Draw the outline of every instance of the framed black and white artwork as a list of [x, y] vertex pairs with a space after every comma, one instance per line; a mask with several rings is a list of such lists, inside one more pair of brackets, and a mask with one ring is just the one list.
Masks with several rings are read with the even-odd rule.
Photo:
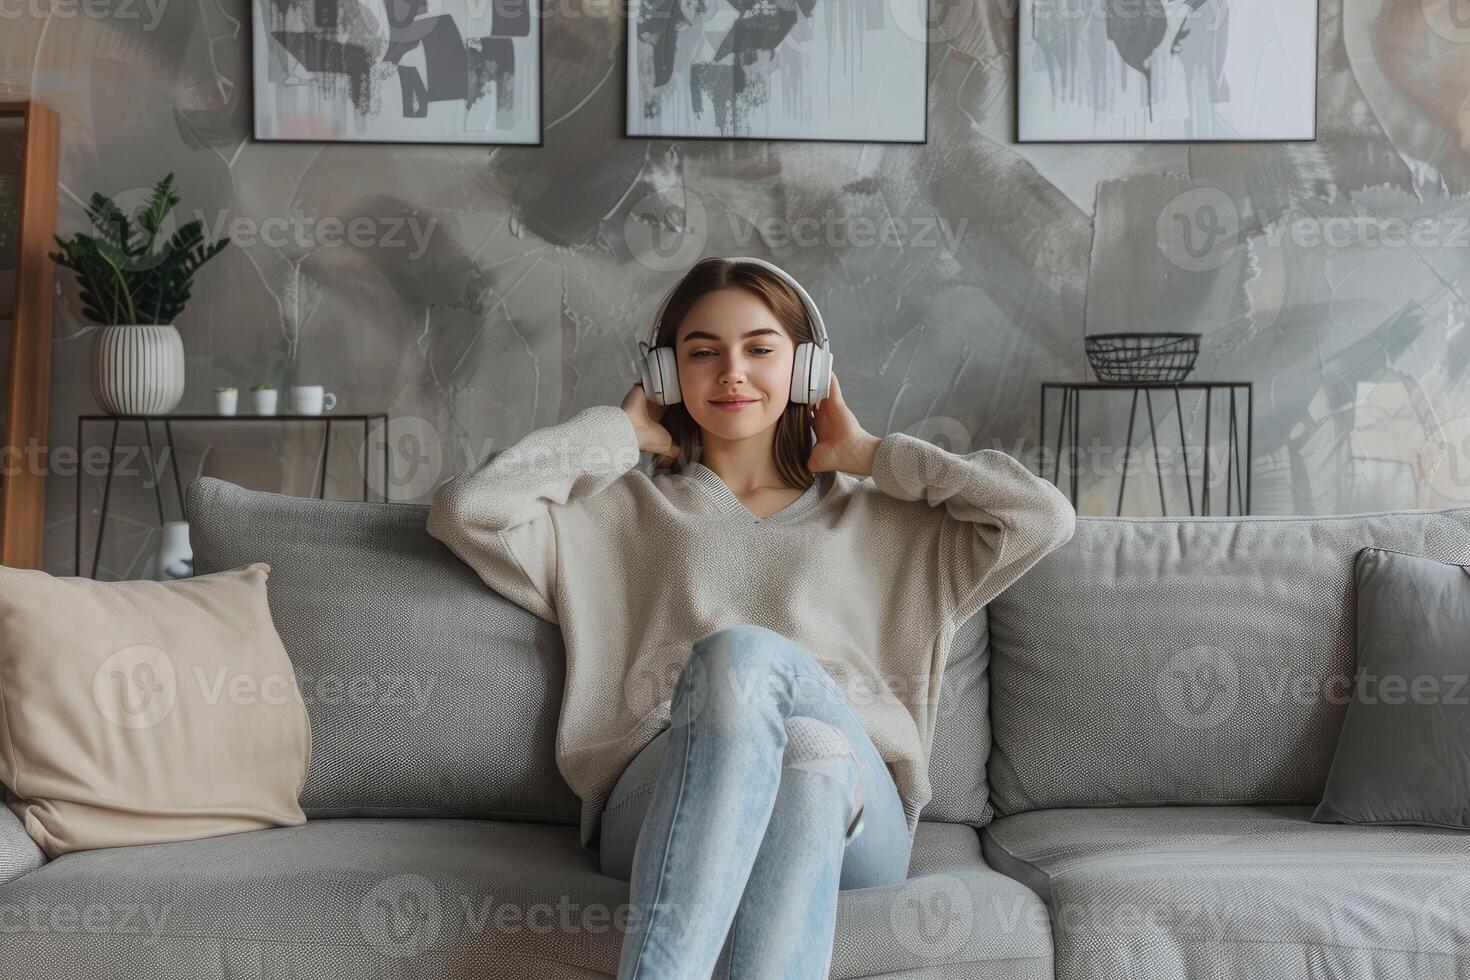
[[927, 0], [629, 0], [627, 21], [626, 136], [730, 139], [734, 138], [919, 143], [927, 140]]
[[1017, 78], [1017, 137], [1023, 142], [1146, 141], [1258, 141], [1315, 139], [1318, 0], [1020, 0]]
[[259, 140], [282, 140], [541, 145], [542, 118], [541, 19], [537, 0], [366, 0], [252, 0], [254, 136]]

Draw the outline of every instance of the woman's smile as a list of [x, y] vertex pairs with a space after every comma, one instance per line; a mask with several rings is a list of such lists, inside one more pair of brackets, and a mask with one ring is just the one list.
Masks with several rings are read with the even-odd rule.
[[757, 399], [743, 399], [735, 401], [712, 401], [711, 404], [715, 405], [718, 409], [729, 412], [737, 412], [742, 410], [747, 407], [757, 404]]

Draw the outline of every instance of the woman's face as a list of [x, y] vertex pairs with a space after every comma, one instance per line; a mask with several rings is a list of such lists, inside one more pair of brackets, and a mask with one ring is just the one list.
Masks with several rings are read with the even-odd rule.
[[[760, 297], [745, 289], [731, 287], [707, 293], [690, 308], [676, 333], [677, 368], [683, 404], [697, 424], [705, 431], [728, 440], [744, 439], [776, 425], [789, 403], [796, 342]], [[722, 406], [720, 399], [739, 398], [741, 403]]]

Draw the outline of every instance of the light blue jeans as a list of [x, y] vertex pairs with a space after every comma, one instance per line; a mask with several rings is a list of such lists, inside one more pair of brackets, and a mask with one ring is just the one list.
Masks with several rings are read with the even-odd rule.
[[602, 873], [630, 882], [630, 910], [617, 977], [621, 980], [703, 980], [716, 975], [734, 980], [825, 980], [830, 972], [838, 890], [889, 885], [906, 881], [911, 842], [900, 798], [890, 773], [840, 688], [808, 652], [775, 631], [752, 624], [717, 630], [694, 643], [671, 697], [671, 723], [625, 769], [604, 807], [600, 843]]

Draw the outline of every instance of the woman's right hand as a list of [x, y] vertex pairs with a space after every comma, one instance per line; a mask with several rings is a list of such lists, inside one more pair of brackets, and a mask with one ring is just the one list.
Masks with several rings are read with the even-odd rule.
[[659, 423], [665, 407], [653, 403], [644, 392], [642, 381], [637, 381], [622, 401], [621, 408], [629, 415], [638, 438], [639, 450], [676, 459], [677, 453], [671, 434]]

